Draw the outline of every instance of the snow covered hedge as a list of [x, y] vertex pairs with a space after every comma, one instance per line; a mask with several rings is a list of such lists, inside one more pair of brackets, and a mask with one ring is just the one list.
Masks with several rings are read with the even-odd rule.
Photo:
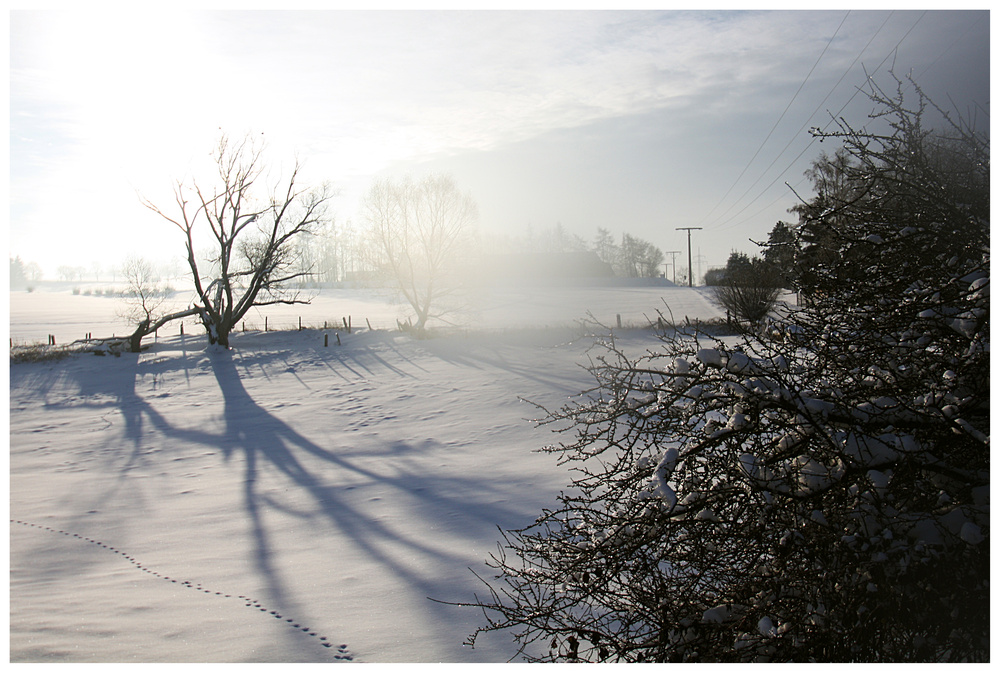
[[609, 336], [592, 365], [596, 387], [545, 419], [573, 439], [549, 448], [578, 470], [571, 488], [529, 528], [510, 532], [488, 564], [499, 572], [487, 585], [490, 597], [475, 602], [489, 617], [482, 631], [511, 629], [528, 659], [610, 661], [973, 661], [989, 660], [989, 408], [988, 143], [960, 124], [946, 141], [920, 129], [922, 106], [914, 112], [876, 90], [872, 98], [886, 109], [890, 131], [878, 136], [843, 128], [836, 134], [852, 159], [840, 184], [851, 184], [850, 199], [819, 193], [797, 230], [803, 251], [822, 233], [828, 265], [813, 255], [807, 305], [788, 319], [793, 328], [767, 337], [748, 335], [735, 347], [707, 337], [665, 333], [660, 348], [630, 359]]

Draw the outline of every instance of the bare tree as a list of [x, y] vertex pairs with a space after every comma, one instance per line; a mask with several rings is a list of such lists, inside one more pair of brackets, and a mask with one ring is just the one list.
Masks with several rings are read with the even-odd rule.
[[78, 280], [82, 280], [85, 270], [83, 267], [75, 267], [67, 265], [62, 265], [58, 267], [57, 272], [61, 280], [71, 281]]
[[[217, 167], [219, 182], [209, 191], [195, 183], [189, 187], [178, 181], [174, 189], [177, 214], [171, 216], [144, 198], [144, 204], [177, 227], [184, 236], [187, 260], [197, 295], [195, 309], [208, 333], [210, 343], [228, 347], [230, 331], [252, 307], [274, 304], [308, 303], [287, 289], [290, 282], [310, 274], [297, 265], [294, 239], [309, 233], [325, 219], [330, 194], [326, 187], [310, 191], [298, 186], [300, 165], [297, 161], [290, 177], [272, 186], [263, 184], [266, 165], [262, 155], [263, 147], [249, 135], [235, 144], [223, 135], [213, 155]], [[196, 256], [196, 245], [204, 231], [211, 242], [210, 273], [204, 273]]]
[[157, 286], [153, 268], [149, 261], [138, 256], [130, 255], [122, 265], [121, 271], [125, 284], [122, 306], [118, 312], [119, 317], [137, 324], [145, 320], [151, 321], [163, 314], [161, 310], [165, 300], [165, 295]]
[[416, 183], [409, 179], [398, 183], [385, 179], [376, 182], [363, 201], [364, 213], [370, 225], [375, 245], [389, 273], [415, 313], [417, 330], [423, 330], [428, 320], [446, 315], [450, 309], [443, 300], [454, 295], [461, 286], [461, 277], [458, 272], [471, 248], [473, 229], [478, 217], [478, 209], [471, 196], [460, 191], [451, 177], [431, 175]]
[[24, 265], [24, 273], [27, 280], [31, 282], [37, 282], [41, 280], [43, 276], [43, 272], [39, 264], [35, 262], [29, 262]]
[[122, 265], [121, 272], [126, 284], [123, 296], [123, 304], [117, 313], [120, 317], [135, 325], [137, 329], [127, 338], [129, 351], [135, 353], [140, 352], [142, 338], [154, 332], [169, 321], [197, 313], [197, 309], [191, 308], [167, 315], [163, 310], [167, 295], [165, 291], [157, 286], [155, 274], [152, 266], [146, 259], [130, 255]]
[[663, 262], [664, 257], [662, 251], [651, 243], [626, 233], [622, 237], [621, 245], [617, 247], [617, 258], [615, 263], [616, 271], [620, 276], [632, 278], [653, 277], [658, 275], [659, 267]]

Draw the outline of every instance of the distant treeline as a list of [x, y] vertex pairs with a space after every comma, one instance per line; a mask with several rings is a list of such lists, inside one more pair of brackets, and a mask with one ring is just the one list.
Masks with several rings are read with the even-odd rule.
[[[560, 224], [542, 229], [527, 228], [520, 234], [483, 233], [479, 236], [478, 244], [471, 254], [470, 267], [478, 267], [483, 259], [500, 255], [528, 255], [591, 252], [601, 261], [609, 265], [614, 276], [627, 278], [658, 277], [664, 274], [664, 253], [652, 243], [626, 233], [617, 238], [607, 229], [599, 228], [591, 241], [568, 231]], [[319, 283], [355, 282], [374, 281], [385, 277], [385, 265], [376, 246], [372, 244], [366, 232], [348, 225], [330, 225], [316, 235], [300, 242], [298, 252], [302, 265], [312, 270], [314, 280]]]
[[[627, 233], [617, 237], [605, 228], [598, 228], [594, 237], [589, 241], [577, 234], [568, 232], [561, 223], [543, 229], [527, 228], [520, 234], [481, 234], [474, 256], [486, 257], [490, 256], [546, 253], [550, 254], [590, 252], [610, 267], [612, 276], [626, 278], [650, 278], [664, 276], [664, 253], [650, 242]], [[346, 282], [376, 284], [386, 278], [385, 265], [367, 230], [356, 228], [349, 221], [345, 223], [330, 222], [310, 236], [298, 241], [295, 254], [303, 270], [310, 270], [310, 284], [328, 285]], [[122, 276], [121, 268], [94, 262], [87, 266], [61, 265], [57, 270], [57, 280], [67, 282], [97, 282], [116, 283]], [[10, 288], [16, 290], [25, 289], [45, 279], [39, 264], [16, 257], [10, 259]], [[183, 275], [183, 268], [177, 261], [157, 266], [154, 281]], [[469, 266], [476, 268], [481, 260], [472, 259]], [[680, 269], [677, 276], [686, 280], [685, 270]]]

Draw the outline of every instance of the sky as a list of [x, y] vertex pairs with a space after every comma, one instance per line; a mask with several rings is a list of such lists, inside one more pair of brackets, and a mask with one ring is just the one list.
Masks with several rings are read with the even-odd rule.
[[183, 244], [176, 229], [142, 205], [142, 197], [170, 210], [176, 180], [205, 179], [204, 165], [220, 134], [263, 136], [275, 176], [300, 159], [306, 184], [328, 183], [339, 192], [331, 210], [336, 223], [362, 226], [358, 201], [376, 177], [447, 173], [477, 201], [483, 229], [518, 236], [556, 226], [592, 241], [599, 227], [649, 240], [685, 268], [689, 226], [696, 272], [723, 265], [733, 249], [753, 254], [774, 225], [809, 187], [803, 173], [824, 149], [807, 131], [839, 115], [860, 128], [873, 106], [858, 90], [869, 78], [893, 88], [889, 72], [912, 76], [935, 101], [989, 126], [989, 12], [912, 9], [793, 11], [672, 10], [580, 11], [133, 10], [87, 2], [87, 9], [16, 10], [9, 14], [10, 63], [10, 256], [40, 264], [49, 280], [61, 265], [107, 270], [132, 254], [157, 261], [182, 258]]

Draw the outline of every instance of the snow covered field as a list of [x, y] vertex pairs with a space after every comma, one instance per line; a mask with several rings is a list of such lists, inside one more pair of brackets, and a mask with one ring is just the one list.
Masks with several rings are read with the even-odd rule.
[[[146, 352], [115, 357], [86, 356], [10, 366], [10, 661], [61, 662], [504, 662], [516, 651], [505, 634], [481, 639], [473, 651], [461, 644], [483, 615], [430, 600], [465, 601], [482, 589], [468, 568], [487, 574], [484, 562], [504, 529], [527, 525], [570, 481], [568, 468], [533, 450], [558, 438], [527, 421], [539, 412], [518, 397], [552, 407], [591, 385], [582, 365], [594, 340], [572, 324], [589, 310], [610, 325], [619, 313], [626, 324], [654, 316], [663, 296], [676, 315], [709, 319], [719, 314], [697, 290], [654, 288], [581, 288], [495, 296], [475, 321], [480, 330], [420, 341], [389, 330], [357, 331], [324, 349], [319, 331], [239, 332], [230, 352], [209, 348], [200, 329], [161, 336]], [[60, 342], [111, 331], [114, 299], [37, 292], [11, 294], [11, 334], [17, 339], [42, 341], [52, 332]], [[336, 291], [322, 295], [309, 324], [350, 313], [354, 326], [394, 322], [398, 308], [363, 292]], [[648, 330], [623, 330], [626, 347], [639, 350], [656, 345]], [[290, 325], [302, 307], [291, 307]]]
[[[619, 314], [624, 325], [644, 325], [657, 318], [657, 309], [681, 322], [685, 316], [704, 320], [725, 316], [709, 299], [710, 290], [703, 288], [595, 286], [591, 287], [509, 288], [494, 290], [480, 289], [470, 299], [479, 309], [455, 317], [464, 326], [474, 330], [574, 325], [591, 311], [602, 324], [615, 325]], [[47, 343], [48, 334], [54, 335], [58, 345], [83, 338], [88, 332], [100, 338], [128, 333], [135, 329], [117, 315], [124, 306], [122, 299], [72, 293], [72, 289], [65, 288], [58, 291], [10, 292], [10, 335], [16, 343]], [[294, 329], [301, 317], [303, 326], [317, 327], [341, 325], [343, 318], [349, 317], [353, 326], [395, 330], [398, 320], [406, 320], [408, 307], [398, 304], [390, 290], [326, 289], [302, 292], [304, 297], [311, 297], [310, 303], [301, 305], [278, 305], [252, 309], [245, 319], [247, 329], [264, 329], [266, 316], [269, 329]], [[186, 308], [194, 295], [178, 292], [170, 300], [171, 311]], [[201, 330], [190, 318], [185, 321], [186, 334], [196, 333]], [[164, 334], [179, 334], [179, 324], [172, 323], [164, 328]]]

